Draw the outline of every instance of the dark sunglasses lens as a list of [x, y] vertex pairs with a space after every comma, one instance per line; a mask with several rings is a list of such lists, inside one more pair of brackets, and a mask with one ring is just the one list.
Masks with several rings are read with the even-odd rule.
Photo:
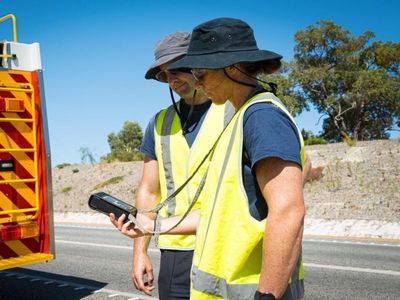
[[191, 69], [185, 69], [187, 68], [183, 69], [179, 69], [179, 72], [187, 74], [191, 74]]
[[200, 80], [201, 82], [203, 78], [205, 74], [205, 73], [204, 69], [192, 69], [191, 72], [196, 81], [200, 82]]
[[163, 71], [159, 71], [161, 72], [158, 72], [155, 76], [157, 80], [161, 82], [166, 82], [164, 83], [168, 82], [167, 74]]

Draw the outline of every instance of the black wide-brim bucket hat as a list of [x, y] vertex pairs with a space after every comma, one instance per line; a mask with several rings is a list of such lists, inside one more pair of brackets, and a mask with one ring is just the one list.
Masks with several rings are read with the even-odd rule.
[[273, 60], [281, 60], [282, 56], [274, 52], [266, 50], [260, 50], [255, 39], [253, 31], [249, 25], [242, 20], [230, 18], [218, 18], [199, 25], [193, 29], [188, 51], [185, 57], [169, 66], [169, 70], [202, 68], [211, 69], [220, 69], [237, 63], [246, 62], [259, 62]]

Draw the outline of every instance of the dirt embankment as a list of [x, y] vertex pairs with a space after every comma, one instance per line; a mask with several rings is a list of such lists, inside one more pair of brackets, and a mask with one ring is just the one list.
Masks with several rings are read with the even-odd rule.
[[[305, 198], [308, 218], [334, 220], [356, 219], [361, 220], [376, 220], [394, 222], [400, 222], [400, 139], [385, 141], [359, 142], [356, 146], [350, 147], [343, 143], [311, 146], [307, 147], [307, 152], [311, 158], [313, 167], [323, 166], [322, 178], [308, 183], [305, 188]], [[134, 194], [142, 173], [143, 162], [131, 162], [127, 163], [98, 164], [94, 165], [73, 165], [62, 168], [53, 168], [54, 207], [56, 212], [90, 212], [86, 202], [93, 191], [104, 191], [130, 202], [134, 201]]]

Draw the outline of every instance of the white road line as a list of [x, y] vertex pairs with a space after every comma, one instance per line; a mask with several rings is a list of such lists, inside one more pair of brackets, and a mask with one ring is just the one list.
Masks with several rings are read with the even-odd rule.
[[345, 244], [354, 245], [360, 245], [375, 246], [394, 247], [400, 247], [400, 244], [379, 243], [377, 242], [357, 241], [338, 240], [320, 239], [319, 239], [305, 238], [304, 237], [303, 242], [307, 242], [326, 243]]
[[109, 295], [116, 294], [120, 294], [118, 295], [123, 296], [129, 298], [139, 299], [143, 300], [146, 299], [150, 300], [154, 300], [159, 299], [154, 297], [148, 296], [140, 295], [132, 293], [129, 293], [118, 291], [102, 288], [103, 289], [96, 290], [95, 293], [105, 293]]
[[[400, 276], [400, 272], [396, 271], [388, 270], [373, 269], [367, 268], [349, 267], [333, 265], [320, 264], [310, 263], [304, 263], [304, 267], [320, 268], [351, 271], [358, 272], [365, 272], [369, 273], [380, 274]], [[72, 244], [77, 245], [88, 246], [108, 248], [114, 248], [121, 249], [132, 250], [132, 247], [128, 246], [122, 246], [106, 244], [90, 243], [70, 241], [60, 240], [56, 240], [56, 243]], [[152, 252], [159, 252], [159, 250], [150, 248], [148, 250]]]
[[351, 267], [342, 266], [334, 265], [319, 264], [311, 263], [303, 263], [304, 267], [317, 268], [329, 269], [346, 271], [359, 272], [369, 273], [376, 274], [392, 275], [396, 276], [400, 276], [400, 272], [391, 270], [384, 270], [367, 268]]
[[96, 226], [98, 227], [88, 224], [87, 225], [85, 224], [80, 225], [74, 224], [55, 224], [55, 227], [68, 228], [78, 228], [83, 229], [103, 230], [116, 231], [116, 229], [111, 223], [109, 224], [100, 224], [100, 226]]
[[[81, 242], [74, 241], [60, 240], [56, 239], [56, 243], [67, 244], [79, 245], [86, 246], [101, 247], [106, 248], [123, 249], [127, 250], [131, 250], [134, 248], [131, 246], [125, 246], [106, 244], [93, 243]], [[153, 252], [159, 252], [159, 249], [149, 248], [148, 251]]]
[[[370, 241], [372, 242], [366, 241], [357, 241], [351, 240], [351, 237], [349, 237], [349, 240], [339, 240], [332, 237], [332, 239], [314, 238], [310, 236], [309, 238], [306, 237], [302, 240], [305, 242], [310, 242], [333, 243], [343, 244], [362, 245], [380, 246], [391, 247], [400, 247], [400, 243], [396, 244], [392, 243], [385, 243]], [[56, 224], [56, 227], [67, 228], [78, 228], [88, 230], [86, 229], [98, 230], [102, 230], [115, 231], [116, 229], [109, 224], [105, 224], [105, 226], [101, 226], [97, 227], [90, 224]], [[57, 236], [57, 238], [64, 238], [61, 236]]]

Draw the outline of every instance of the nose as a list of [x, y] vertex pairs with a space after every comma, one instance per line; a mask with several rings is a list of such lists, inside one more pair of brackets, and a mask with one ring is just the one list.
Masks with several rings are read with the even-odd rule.
[[202, 85], [201, 81], [195, 81], [194, 86], [196, 90], [202, 90], [203, 88], [203, 83]]
[[179, 79], [180, 78], [174, 75], [168, 75], [168, 83], [171, 85], [180, 84], [181, 82], [181, 80]]

